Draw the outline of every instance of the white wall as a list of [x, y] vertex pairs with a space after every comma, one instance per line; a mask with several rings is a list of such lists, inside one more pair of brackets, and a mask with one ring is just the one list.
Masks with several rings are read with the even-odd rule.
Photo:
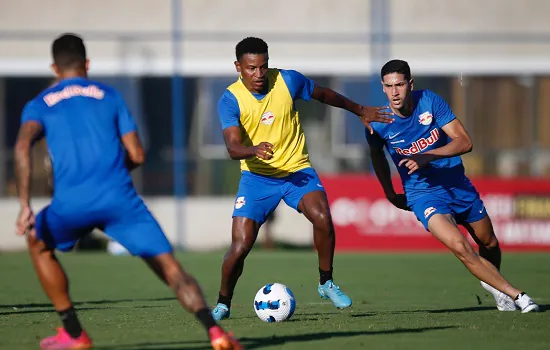
[[[298, 68], [306, 73], [329, 72], [344, 74], [366, 73], [371, 69], [369, 40], [371, 0], [345, 0], [338, 2], [331, 0], [279, 0], [266, 7], [264, 0], [184, 0], [181, 14], [183, 29], [188, 35], [183, 46], [183, 70], [202, 75], [231, 73], [235, 42], [247, 35], [263, 36], [269, 42], [273, 66]], [[550, 10], [550, 2], [546, 0], [387, 0], [389, 8], [390, 56], [408, 59], [418, 73], [496, 72], [511, 72], [550, 71], [545, 59], [550, 56], [550, 22], [546, 19]], [[2, 1], [0, 13], [0, 74], [48, 74], [49, 44], [56, 34], [67, 31], [82, 33], [88, 42], [93, 71], [97, 74], [134, 73], [167, 74], [172, 67], [170, 37], [171, 15], [170, 0], [97, 0], [93, 2], [62, 0]]]
[[[161, 225], [170, 241], [177, 244], [181, 241], [186, 249], [198, 251], [217, 249], [227, 247], [231, 240], [231, 218], [234, 202], [234, 197], [216, 197], [206, 198], [202, 197], [188, 198], [183, 202], [182, 229], [179, 233], [177, 229], [176, 202], [172, 197], [155, 197], [145, 199], [149, 208]], [[302, 245], [312, 243], [312, 226], [305, 218], [283, 203], [277, 210], [277, 218], [273, 227], [273, 235], [276, 240]], [[0, 204], [0, 251], [24, 249], [25, 245], [24, 238], [15, 235], [15, 222], [19, 207], [17, 200], [13, 199], [1, 199]], [[37, 212], [49, 203], [47, 199], [35, 199], [32, 206]], [[183, 233], [183, 240], [177, 235]]]

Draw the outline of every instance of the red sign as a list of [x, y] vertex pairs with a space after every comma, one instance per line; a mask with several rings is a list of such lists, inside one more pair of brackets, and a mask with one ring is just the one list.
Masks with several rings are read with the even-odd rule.
[[[382, 189], [375, 176], [353, 175], [324, 175], [321, 179], [327, 192], [336, 232], [336, 246], [337, 250], [358, 251], [373, 250], [396, 251], [436, 250], [447, 249], [425, 229], [412, 213], [395, 208], [385, 197]], [[503, 249], [512, 250], [550, 250], [550, 180], [522, 179], [473, 178], [472, 181], [481, 196], [495, 229], [496, 234]], [[395, 191], [400, 191], [402, 187], [399, 179], [394, 179]]]

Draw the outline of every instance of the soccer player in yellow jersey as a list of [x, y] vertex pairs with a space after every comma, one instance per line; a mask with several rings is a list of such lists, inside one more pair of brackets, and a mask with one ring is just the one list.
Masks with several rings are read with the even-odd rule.
[[237, 44], [235, 66], [240, 75], [237, 81], [228, 87], [219, 101], [218, 111], [228, 152], [232, 159], [240, 160], [242, 174], [233, 212], [232, 244], [223, 261], [221, 286], [217, 305], [212, 314], [217, 321], [229, 317], [232, 295], [238, 279], [242, 273], [245, 259], [255, 242], [259, 229], [271, 212], [275, 210], [281, 200], [304, 215], [313, 225], [315, 246], [318, 252], [320, 279], [317, 291], [321, 297], [331, 300], [336, 307], [342, 309], [351, 306], [352, 301], [333, 281], [332, 277], [335, 242], [334, 228], [325, 191], [317, 174], [310, 164], [305, 137], [294, 101], [300, 99], [308, 101], [312, 98], [329, 105], [345, 109], [357, 115], [370, 130], [369, 122], [380, 122], [389, 123], [394, 121], [380, 108], [362, 106], [327, 88], [320, 86], [296, 71], [268, 68], [268, 46], [261, 38], [247, 37]]

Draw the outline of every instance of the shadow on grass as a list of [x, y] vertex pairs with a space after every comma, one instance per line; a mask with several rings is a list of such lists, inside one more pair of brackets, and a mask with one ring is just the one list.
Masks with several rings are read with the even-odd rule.
[[[93, 305], [112, 304], [130, 302], [143, 302], [166, 301], [176, 301], [176, 297], [163, 297], [165, 298], [129, 299], [105, 300], [81, 301], [76, 301], [73, 303], [75, 306], [84, 305]], [[0, 304], [0, 308], [17, 308], [21, 309], [28, 308], [51, 308], [53, 304], [49, 303], [27, 303], [25, 304]], [[77, 308], [80, 309], [85, 309], [83, 308]]]
[[[56, 311], [50, 306], [49, 308], [31, 309], [16, 309], [9, 311], [0, 311], [0, 316], [9, 315], [31, 314], [42, 313], [52, 313]], [[78, 311], [98, 310], [117, 309], [122, 309], [118, 307], [83, 307], [78, 309]], [[142, 305], [138, 306], [135, 306], [131, 308], [142, 309], [156, 308], [160, 308], [163, 306], [155, 306]]]
[[[317, 332], [293, 335], [286, 335], [266, 337], [244, 337], [238, 339], [247, 349], [256, 349], [283, 345], [287, 343], [304, 343], [335, 338], [344, 338], [360, 336], [401, 334], [408, 333], [419, 333], [456, 328], [455, 326], [440, 326], [438, 327], [412, 328], [398, 328], [390, 330], [372, 331], [345, 331], [323, 332]], [[205, 349], [212, 349], [207, 341], [183, 341], [179, 342], [153, 342], [111, 346], [104, 346], [94, 347], [94, 349], [111, 350], [117, 349], [124, 350], [136, 350], [141, 349], [145, 350], [186, 349], [200, 350]]]

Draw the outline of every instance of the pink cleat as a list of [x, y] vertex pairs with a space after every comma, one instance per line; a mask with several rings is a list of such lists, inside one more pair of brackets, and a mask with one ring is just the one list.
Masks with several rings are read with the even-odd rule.
[[213, 350], [244, 350], [244, 347], [233, 337], [232, 333], [227, 334], [218, 326], [209, 329], [209, 336]]
[[56, 335], [45, 338], [40, 342], [41, 349], [88, 349], [92, 348], [92, 342], [84, 330], [78, 338], [73, 338], [66, 332], [64, 328], [58, 328]]

